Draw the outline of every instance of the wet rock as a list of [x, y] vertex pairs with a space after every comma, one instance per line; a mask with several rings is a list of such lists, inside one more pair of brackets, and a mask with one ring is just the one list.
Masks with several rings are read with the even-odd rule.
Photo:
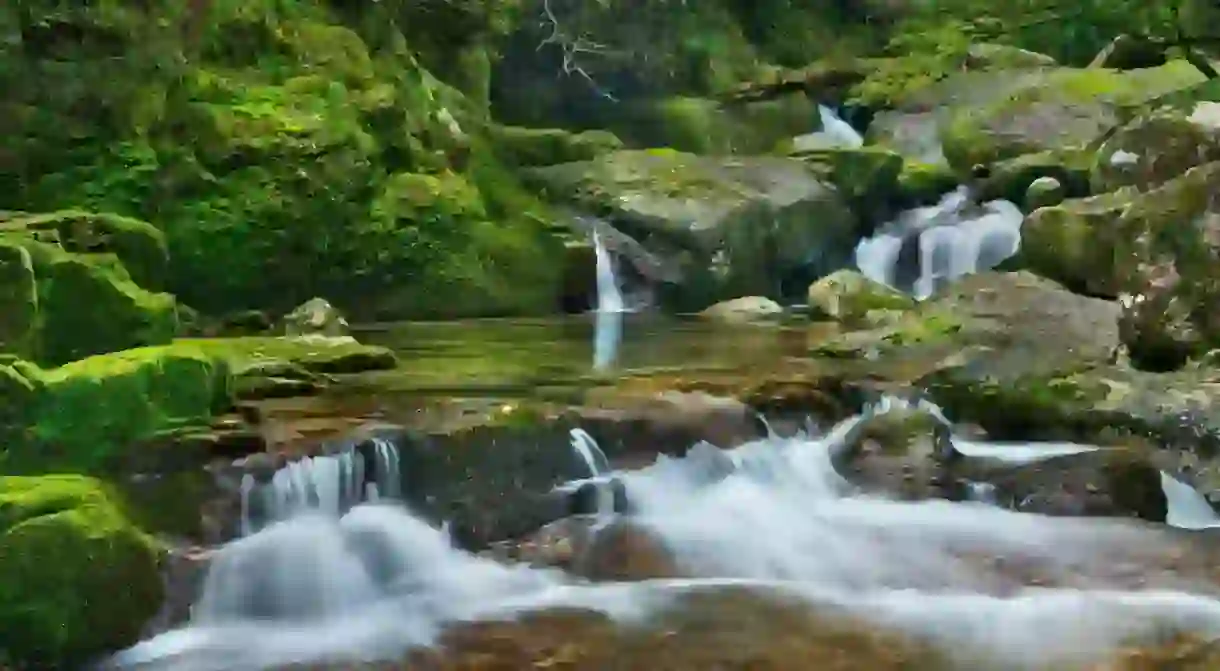
[[806, 295], [811, 315], [814, 319], [827, 319], [850, 325], [866, 324], [880, 312], [893, 311], [900, 312], [912, 309], [916, 304], [913, 298], [871, 280], [854, 270], [840, 270], [811, 284]]
[[292, 337], [297, 336], [314, 335], [335, 338], [349, 335], [349, 327], [347, 321], [340, 311], [323, 298], [315, 297], [294, 309], [283, 318], [284, 335]]
[[1118, 220], [1139, 194], [1135, 188], [1124, 188], [1117, 191], [1087, 198], [1067, 200], [1057, 205], [1034, 210], [1023, 222], [1021, 247], [1017, 263], [1038, 274], [1059, 282], [1076, 291], [1090, 295], [1114, 298], [1119, 294], [1118, 264], [1121, 258], [1117, 256], [1123, 242], [1116, 224]]
[[757, 296], [750, 296], [720, 302], [698, 313], [703, 318], [729, 324], [745, 324], [774, 322], [783, 316], [784, 311], [782, 306], [769, 298]]
[[574, 562], [573, 569], [577, 574], [595, 581], [628, 581], [679, 577], [683, 575], [670, 552], [665, 547], [663, 541], [650, 531], [626, 520], [621, 520], [600, 529], [591, 535]]
[[968, 458], [951, 469], [950, 476], [993, 485], [996, 503], [1018, 511], [1056, 516], [1087, 517], [1133, 517], [1154, 522], [1164, 522], [1168, 505], [1161, 484], [1160, 472], [1141, 451], [1107, 447], [1099, 451], [1057, 456], [1027, 464], [1010, 466], [980, 464], [981, 458]]
[[[665, 288], [664, 298], [676, 309], [696, 311], [720, 300], [746, 295], [774, 295], [785, 277], [797, 272], [827, 272], [848, 259], [855, 244], [854, 219], [835, 188], [815, 177], [800, 161], [778, 157], [716, 158], [659, 150], [618, 152], [593, 161], [532, 170], [530, 178], [554, 200], [605, 214], [614, 226], [681, 271], [681, 281]], [[821, 250], [813, 258], [809, 250]]]
[[942, 455], [937, 454], [935, 435], [944, 428], [928, 413], [916, 410], [897, 409], [864, 420], [847, 440], [842, 451], [832, 457], [837, 471], [854, 485], [866, 491], [906, 500], [921, 500], [933, 498], [960, 498], [947, 488]]
[[977, 43], [969, 45], [964, 66], [972, 70], [1003, 68], [1007, 69], [1022, 68], [1044, 68], [1058, 65], [1057, 61], [1052, 57], [1048, 55], [1007, 45], [987, 43]]
[[591, 405], [573, 412], [568, 421], [587, 430], [595, 439], [613, 463], [637, 464], [651, 462], [657, 454], [681, 455], [702, 440], [727, 450], [765, 435], [764, 429], [749, 405], [741, 400], [699, 392], [664, 391], [639, 394], [631, 393], [615, 393], [604, 399], [591, 399]]
[[1027, 210], [1032, 211], [1042, 207], [1058, 205], [1063, 201], [1066, 194], [1065, 188], [1056, 178], [1047, 176], [1038, 178], [1031, 183], [1023, 201]]

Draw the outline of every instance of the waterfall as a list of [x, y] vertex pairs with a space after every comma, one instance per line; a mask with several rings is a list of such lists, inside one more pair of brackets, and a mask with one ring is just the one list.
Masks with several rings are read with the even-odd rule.
[[912, 209], [901, 214], [871, 237], [860, 242], [855, 251], [856, 264], [862, 274], [875, 281], [910, 292], [920, 299], [925, 299], [942, 286], [965, 275], [992, 269], [1018, 252], [1023, 214], [1015, 204], [1002, 200], [991, 201], [978, 208], [973, 207], [967, 186], [945, 195], [937, 205]]
[[613, 261], [595, 229], [592, 235], [596, 261], [597, 306], [595, 314], [594, 358], [594, 369], [600, 371], [606, 369], [614, 363], [621, 338], [623, 313], [625, 306], [613, 265]]
[[822, 130], [793, 138], [793, 152], [812, 151], [831, 148], [846, 148], [850, 149], [859, 148], [864, 145], [864, 137], [849, 124], [838, 116], [832, 109], [824, 105], [819, 105], [818, 109]]
[[1205, 497], [1192, 487], [1162, 471], [1161, 476], [1162, 488], [1166, 496], [1168, 509], [1166, 523], [1176, 527], [1195, 530], [1220, 527], [1220, 518]]
[[351, 445], [336, 453], [303, 458], [290, 462], [274, 472], [268, 482], [258, 483], [252, 474], [244, 474], [241, 483], [241, 534], [247, 536], [270, 523], [289, 519], [302, 514], [315, 512], [334, 517], [342, 515], [361, 502], [401, 498], [401, 477], [398, 448], [390, 441], [377, 437], [368, 439], [369, 455]]

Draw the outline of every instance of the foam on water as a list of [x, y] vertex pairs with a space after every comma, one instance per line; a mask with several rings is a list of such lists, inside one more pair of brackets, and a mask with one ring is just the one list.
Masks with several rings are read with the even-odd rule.
[[[962, 187], [944, 196], [936, 205], [909, 210], [881, 228], [875, 235], [860, 242], [855, 251], [856, 264], [861, 273], [873, 280], [910, 292], [920, 299], [928, 298], [936, 289], [960, 277], [994, 268], [1017, 252], [1020, 244], [1020, 231], [1023, 215], [1015, 204], [1004, 200], [991, 201], [978, 208], [971, 207], [969, 188]], [[903, 249], [912, 245], [917, 256], [903, 264]]]
[[[1185, 591], [1178, 581], [1157, 592], [1156, 566], [1150, 565], [1145, 591], [1128, 591], [1111, 582], [1105, 568], [1163, 544], [1166, 531], [1121, 520], [1053, 518], [1011, 512], [980, 503], [904, 502], [860, 494], [832, 468], [832, 454], [855, 433], [863, 419], [856, 417], [833, 427], [824, 437], [766, 438], [726, 452], [702, 443], [682, 458], [659, 457], [654, 466], [618, 474], [634, 504], [634, 522], [655, 533], [695, 578], [591, 585], [553, 571], [507, 566], [453, 549], [447, 535], [394, 506], [364, 504], [340, 516], [320, 512], [298, 515], [221, 549], [211, 570], [193, 621], [187, 628], [145, 642], [115, 658], [117, 666], [192, 671], [249, 668], [340, 657], [372, 660], [433, 639], [446, 623], [504, 615], [557, 605], [596, 608], [620, 617], [646, 614], [682, 591], [729, 585], [753, 585], [848, 608], [879, 622], [945, 641], [957, 654], [998, 657], [1011, 665], [1080, 661], [1136, 635], [1152, 636], [1172, 626], [1220, 636], [1220, 604], [1204, 585]], [[1068, 588], [1026, 589], [981, 556], [1011, 559]], [[872, 413], [897, 406], [887, 400]]]

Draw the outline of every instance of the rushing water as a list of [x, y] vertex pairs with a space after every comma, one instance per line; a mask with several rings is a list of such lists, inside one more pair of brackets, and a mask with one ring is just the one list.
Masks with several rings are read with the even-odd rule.
[[793, 150], [797, 152], [829, 148], [858, 148], [864, 145], [864, 137], [849, 124], [841, 118], [830, 108], [824, 105], [819, 105], [818, 109], [822, 130], [793, 138]]
[[[832, 454], [855, 434], [862, 417], [840, 423], [822, 437], [767, 438], [724, 452], [702, 443], [682, 458], [660, 457], [650, 468], [618, 474], [632, 499], [634, 523], [655, 533], [695, 579], [589, 584], [554, 571], [504, 565], [454, 549], [445, 534], [399, 508], [381, 503], [358, 505], [342, 515], [319, 510], [296, 515], [222, 548], [212, 567], [191, 625], [135, 646], [114, 659], [117, 666], [190, 671], [245, 669], [339, 657], [369, 659], [396, 655], [409, 645], [429, 643], [447, 623], [562, 605], [595, 608], [619, 617], [644, 615], [688, 589], [741, 585], [779, 589], [817, 604], [832, 604], [944, 643], [961, 654], [991, 656], [1015, 667], [1047, 662], [1079, 663], [1133, 636], [1153, 636], [1170, 626], [1220, 636], [1220, 602], [1180, 580], [1158, 588], [1154, 563], [1140, 591], [1112, 581], [1106, 571], [1163, 545], [1166, 531], [1118, 520], [1053, 518], [1012, 512], [979, 503], [900, 502], [858, 493], [832, 467]], [[982, 556], [1018, 560], [1061, 587], [1023, 588]], [[1030, 450], [1000, 450], [990, 456], [1028, 461]], [[591, 446], [583, 446], [591, 470], [603, 468]], [[986, 452], [985, 443], [962, 444], [965, 452]]]
[[973, 206], [967, 186], [945, 195], [936, 205], [914, 209], [903, 213], [872, 236], [860, 242], [855, 253], [857, 268], [870, 279], [910, 292], [920, 299], [926, 298], [939, 288], [960, 277], [994, 268], [1017, 252], [1020, 244], [1020, 231], [1023, 215], [1015, 204], [1002, 200], [988, 202], [979, 207]]

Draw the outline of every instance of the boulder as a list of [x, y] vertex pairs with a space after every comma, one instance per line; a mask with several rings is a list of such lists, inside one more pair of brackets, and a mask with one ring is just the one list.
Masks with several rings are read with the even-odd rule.
[[324, 299], [315, 297], [306, 302], [283, 317], [284, 335], [294, 337], [310, 335], [334, 338], [348, 336], [349, 332], [348, 322], [340, 311]]
[[769, 153], [790, 137], [817, 129], [818, 117], [816, 105], [801, 91], [770, 99], [723, 104], [713, 99], [690, 97], [670, 97], [627, 104], [620, 113], [611, 118], [609, 125], [634, 147], [664, 147], [697, 154], [716, 155]]
[[964, 65], [967, 69], [974, 70], [989, 69], [1044, 68], [1058, 66], [1057, 60], [1048, 55], [1007, 45], [990, 43], [973, 43], [968, 47]]
[[748, 296], [721, 302], [711, 306], [698, 314], [705, 319], [728, 324], [744, 324], [774, 322], [783, 316], [784, 308], [776, 302], [768, 298], [757, 296]]
[[776, 296], [785, 280], [803, 273], [824, 274], [849, 260], [856, 241], [854, 217], [837, 190], [811, 173], [800, 160], [771, 157], [712, 158], [661, 150], [617, 152], [597, 160], [534, 170], [531, 179], [552, 199], [606, 215], [612, 225], [639, 241], [652, 253], [670, 260], [682, 277], [663, 298], [683, 311], [698, 311], [717, 301], [745, 295]]
[[904, 159], [895, 152], [875, 147], [817, 149], [794, 152], [790, 155], [807, 163], [819, 176], [835, 186], [848, 200], [853, 210], [864, 220], [883, 217], [905, 204], [906, 199], [900, 181], [904, 166]]
[[1027, 73], [1024, 85], [1011, 88], [1007, 97], [977, 106], [955, 108], [941, 133], [945, 154], [950, 164], [959, 170], [1039, 151], [1081, 148], [1097, 139], [1123, 119], [1123, 110], [1175, 90], [1185, 88], [1201, 81], [1204, 76], [1186, 61], [1175, 61], [1157, 68], [1124, 71], [1062, 68]]
[[95, 657], [136, 643], [146, 622], [158, 612], [163, 595], [157, 546], [125, 518], [119, 506], [99, 481], [79, 475], [49, 475], [34, 477], [0, 477], [0, 650], [21, 668], [81, 668]]
[[1026, 213], [1037, 208], [1026, 202], [1030, 186], [1040, 178], [1051, 178], [1059, 182], [1066, 197], [1079, 197], [1089, 195], [1089, 170], [1091, 163], [1091, 153], [1084, 151], [1066, 150], [1062, 151], [1048, 151], [1028, 154], [998, 162], [990, 166], [985, 176], [977, 182], [978, 198], [982, 200], [1004, 199], [1014, 203], [1023, 203]]
[[1119, 258], [1116, 254], [1123, 245], [1118, 222], [1123, 213], [1139, 195], [1133, 187], [1087, 198], [1071, 199], [1053, 206], [1036, 209], [1028, 215], [1022, 224], [1022, 240], [1017, 263], [1038, 274], [1061, 283], [1074, 290], [1091, 295], [1115, 298], [1120, 291], [1118, 273]]
[[1220, 159], [1220, 103], [1203, 101], [1186, 110], [1168, 109], [1141, 116], [1115, 132], [1097, 150], [1091, 178], [1093, 189], [1099, 193], [1113, 191], [1129, 185], [1144, 190], [1158, 186], [1196, 166]]
[[1220, 323], [1216, 306], [1220, 305], [1220, 203], [1216, 196], [1220, 182], [1220, 162], [1200, 166], [1133, 201], [1116, 223], [1116, 262], [1123, 307], [1123, 341], [1134, 364], [1162, 370], [1180, 367], [1188, 358], [1202, 354], [1220, 344]]
[[175, 300], [170, 294], [150, 292], [137, 285], [117, 256], [109, 253], [71, 253], [59, 244], [42, 242], [22, 233], [0, 234], [0, 263], [4, 264], [6, 301], [0, 342], [9, 352], [25, 356], [43, 365], [53, 366], [94, 355], [135, 347], [168, 343], [178, 330]]
[[1165, 48], [1151, 41], [1124, 34], [1116, 37], [1104, 48], [1099, 52], [1089, 64], [1089, 68], [1101, 68], [1121, 70], [1156, 67], [1166, 62]]
[[1062, 203], [1066, 194], [1066, 190], [1059, 180], [1053, 177], [1046, 176], [1035, 179], [1030, 185], [1023, 200], [1026, 211], [1032, 211], [1042, 207], [1053, 206]]
[[591, 160], [605, 154], [622, 148], [622, 141], [613, 134], [605, 131], [588, 131], [577, 133], [555, 128], [532, 128], [492, 124], [489, 128], [489, 134], [498, 157], [510, 166], [523, 167], [540, 167], [572, 162]]
[[915, 299], [896, 290], [873, 281], [854, 270], [840, 270], [811, 284], [806, 295], [811, 316], [815, 319], [835, 321], [850, 325], [866, 324], [880, 313], [895, 311], [899, 312], [912, 309], [916, 306]]

